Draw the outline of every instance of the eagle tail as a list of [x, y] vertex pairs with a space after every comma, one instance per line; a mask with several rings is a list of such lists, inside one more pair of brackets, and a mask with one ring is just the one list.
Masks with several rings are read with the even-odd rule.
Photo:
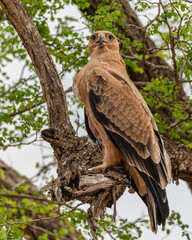
[[165, 225], [166, 220], [169, 215], [169, 208], [166, 194], [166, 190], [159, 187], [156, 182], [144, 173], [141, 172], [137, 170], [146, 184], [147, 188], [147, 192], [148, 193], [143, 196], [141, 196], [137, 187], [132, 178], [131, 183], [131, 184], [134, 189], [135, 190], [146, 205], [147, 206], [150, 219], [151, 229], [153, 232], [157, 233], [158, 225], [166, 226]]

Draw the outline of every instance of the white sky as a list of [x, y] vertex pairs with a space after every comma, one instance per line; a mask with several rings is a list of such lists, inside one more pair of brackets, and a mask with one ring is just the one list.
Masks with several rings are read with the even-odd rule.
[[[29, 145], [21, 147], [21, 149], [15, 148], [10, 148], [3, 152], [1, 149], [0, 158], [4, 161], [22, 174], [30, 178], [38, 171], [35, 167], [36, 162], [42, 161], [42, 151], [39, 146]], [[181, 215], [183, 222], [191, 226], [190, 230], [192, 233], [192, 206], [191, 201], [192, 196], [185, 182], [180, 181], [179, 185], [172, 184], [167, 187], [167, 193], [169, 201], [170, 210], [178, 211]], [[128, 218], [128, 220], [133, 221], [137, 218], [142, 216], [147, 215], [147, 211], [146, 207], [141, 200], [136, 194], [129, 194], [126, 190], [126, 192], [120, 199], [117, 204], [118, 215], [124, 218]], [[77, 29], [83, 28], [82, 19], [80, 19], [80, 14], [77, 9], [75, 5], [73, 6], [67, 6], [65, 10], [61, 12], [61, 16], [74, 16], [80, 20], [77, 24]], [[145, 230], [141, 240], [161, 240], [165, 236], [165, 232], [162, 232], [160, 227], [157, 235], [153, 234], [150, 230]], [[8, 68], [11, 77], [14, 78], [19, 76], [21, 67], [18, 62], [14, 62], [14, 64], [10, 65]], [[178, 240], [183, 239], [180, 232], [175, 228], [174, 228], [171, 235], [166, 239], [173, 240]], [[65, 90], [71, 85], [72, 81], [73, 73], [68, 75], [63, 82]], [[45, 156], [46, 155], [52, 154], [52, 149], [47, 148], [43, 150]], [[56, 178], [56, 169], [53, 169], [52, 173]], [[110, 210], [107, 211], [110, 213]], [[106, 240], [110, 238], [106, 238]]]

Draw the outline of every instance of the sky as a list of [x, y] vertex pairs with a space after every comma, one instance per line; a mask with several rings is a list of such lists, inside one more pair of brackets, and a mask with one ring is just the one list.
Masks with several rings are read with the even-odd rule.
[[[9, 148], [8, 150], [4, 151], [1, 150], [0, 159], [4, 161], [22, 174], [30, 178], [34, 176], [37, 171], [35, 164], [39, 161], [45, 161], [46, 163], [52, 159], [52, 150], [48, 144], [44, 144], [45, 148], [41, 148], [36, 144], [22, 146], [21, 149], [15, 148]], [[191, 233], [192, 231], [192, 203], [191, 205], [192, 196], [185, 182], [179, 180], [179, 185], [171, 183], [167, 188], [167, 192], [169, 203], [170, 209], [180, 213], [182, 218], [183, 222], [191, 226]], [[147, 215], [147, 211], [146, 207], [141, 200], [136, 194], [131, 194], [126, 190], [123, 196], [118, 200], [117, 205], [117, 212], [120, 217], [126, 218], [130, 221], [133, 221], [139, 217]], [[76, 29], [84, 28], [83, 19], [80, 18], [81, 16], [75, 5], [68, 7], [62, 11], [61, 16], [74, 16], [80, 19], [76, 26]], [[141, 240], [160, 240], [165, 239], [165, 232], [161, 231], [161, 227], [160, 227], [157, 236], [149, 230], [145, 230]], [[15, 61], [14, 63], [9, 66], [7, 70], [9, 71], [12, 78], [16, 78], [19, 76], [21, 67], [19, 62]], [[183, 239], [180, 232], [177, 228], [173, 228], [171, 236], [167, 237], [168, 240], [178, 240]], [[74, 74], [72, 73], [66, 76], [62, 82], [66, 90], [70, 85], [71, 87], [72, 79]], [[57, 169], [53, 168], [50, 174], [50, 179], [52, 175], [56, 177], [56, 170]], [[42, 156], [48, 156], [51, 155], [51, 159], [47, 158], [42, 159]], [[45, 183], [43, 181], [38, 183], [38, 185], [41, 186]], [[111, 213], [110, 208], [106, 212]], [[111, 239], [106, 237], [106, 240]], [[89, 31], [85, 29], [86, 33]], [[141, 18], [142, 22], [145, 21]], [[80, 133], [84, 135], [84, 132]]]

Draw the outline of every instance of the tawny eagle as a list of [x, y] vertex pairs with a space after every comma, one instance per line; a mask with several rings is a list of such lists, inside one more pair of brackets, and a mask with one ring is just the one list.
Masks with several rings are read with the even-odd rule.
[[88, 134], [93, 141], [97, 141], [102, 149], [103, 157], [102, 169], [119, 165], [124, 166], [131, 181], [132, 186], [147, 206], [148, 208], [152, 231], [157, 232], [157, 225], [164, 225], [169, 214], [169, 210], [166, 192], [165, 188], [171, 180], [171, 167], [170, 160], [165, 150], [163, 142], [159, 134], [158, 129], [151, 112], [143, 98], [128, 76], [124, 62], [119, 52], [119, 44], [117, 39], [111, 32], [105, 31], [99, 31], [92, 34], [89, 41], [88, 48], [91, 58], [89, 62], [84, 67], [76, 76], [73, 83], [73, 93], [85, 103], [85, 121]]

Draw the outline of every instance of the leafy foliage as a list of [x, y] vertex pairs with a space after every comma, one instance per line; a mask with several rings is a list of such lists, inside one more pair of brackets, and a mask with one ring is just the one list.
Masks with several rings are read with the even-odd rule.
[[39, 83], [36, 78], [32, 78], [26, 79], [22, 78], [18, 80], [19, 81], [10, 87], [8, 84], [2, 82], [0, 89], [1, 98], [0, 101], [1, 106], [0, 121], [0, 137], [1, 145], [5, 147], [11, 144], [16, 142], [21, 143], [22, 140], [30, 135], [31, 131], [40, 131], [43, 126], [48, 124], [48, 117], [46, 111], [45, 105], [43, 103], [45, 102], [40, 92], [40, 88]]
[[126, 17], [119, 9], [122, 5], [121, 3], [117, 3], [113, 2], [110, 4], [105, 4], [109, 1], [104, 1], [104, 3], [99, 5], [98, 6], [97, 11], [96, 11], [94, 16], [87, 16], [87, 17], [90, 29], [91, 27], [92, 32], [105, 29], [112, 32], [117, 36], [121, 36], [120, 35], [118, 32], [118, 28], [114, 26], [117, 24], [123, 28], [125, 27], [123, 23], [123, 18]]
[[[34, 219], [45, 218], [49, 219], [49, 217], [57, 216], [59, 211], [60, 206], [55, 202], [45, 200], [47, 199], [42, 195], [42, 191], [38, 192], [34, 192], [33, 195], [28, 195], [28, 185], [20, 185], [16, 191], [8, 191], [5, 189], [1, 189], [0, 198], [0, 226], [4, 226], [1, 231], [0, 235], [0, 239], [23, 239], [24, 236], [23, 233], [28, 224], [32, 223], [32, 221], [36, 221]], [[64, 229], [61, 218], [61, 224], [58, 225], [61, 226], [59, 232], [54, 229], [53, 235], [59, 240], [59, 236], [63, 236], [72, 230], [70, 228]], [[48, 234], [44, 232], [38, 239], [49, 239]], [[33, 216], [33, 220], [32, 220], [32, 216]], [[5, 238], [2, 236], [6, 236]], [[14, 196], [19, 196], [17, 197]]]

